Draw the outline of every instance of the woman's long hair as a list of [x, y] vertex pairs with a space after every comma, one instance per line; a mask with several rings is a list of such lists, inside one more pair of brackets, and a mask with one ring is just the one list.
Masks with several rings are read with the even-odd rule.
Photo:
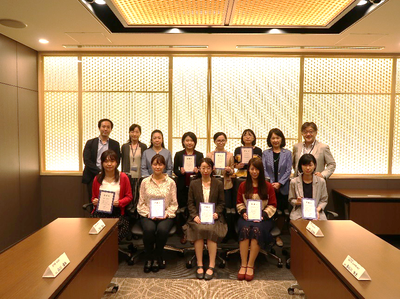
[[103, 166], [103, 163], [108, 159], [112, 161], [116, 161], [117, 163], [117, 167], [115, 168], [114, 179], [115, 182], [118, 182], [120, 177], [119, 171], [117, 168], [119, 164], [119, 160], [117, 154], [112, 150], [107, 150], [101, 154], [101, 172], [96, 176], [98, 183], [102, 184], [103, 179], [104, 181], [105, 174], [105, 170]]
[[263, 200], [268, 199], [268, 188], [265, 180], [264, 169], [263, 164], [261, 159], [257, 157], [258, 158], [253, 158], [249, 160], [247, 171], [247, 176], [245, 184], [245, 193], [246, 199], [251, 199], [253, 194], [253, 185], [252, 178], [249, 171], [251, 166], [252, 166], [259, 170], [259, 175], [257, 179], [258, 183], [258, 193], [259, 197]]
[[157, 130], [159, 129], [155, 130], [151, 133], [150, 148], [154, 147], [153, 146], [152, 138], [155, 133], [160, 133], [160, 134], [162, 137], [162, 142], [161, 147], [164, 148], [165, 148], [164, 141], [163, 133], [159, 130]]

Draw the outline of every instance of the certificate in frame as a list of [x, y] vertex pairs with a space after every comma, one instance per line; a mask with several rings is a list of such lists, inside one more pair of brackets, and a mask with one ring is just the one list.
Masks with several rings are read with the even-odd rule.
[[317, 213], [316, 200], [312, 198], [302, 198], [302, 202], [301, 206], [302, 210], [302, 218], [308, 220], [316, 220], [317, 218]]
[[241, 163], [248, 164], [248, 163], [253, 157], [253, 148], [251, 147], [241, 147]]
[[[202, 224], [214, 224], [214, 219], [213, 215], [215, 212], [215, 203], [200, 203], [199, 208], [199, 217]], [[209, 215], [211, 214], [211, 217], [206, 217], [208, 218], [204, 220], [202, 216], [205, 211], [207, 211], [208, 216]]]
[[247, 220], [250, 221], [261, 221], [262, 219], [262, 202], [261, 200], [257, 200], [247, 199], [246, 206], [248, 218]]
[[115, 192], [111, 191], [104, 190], [100, 190], [99, 193], [99, 201], [97, 205], [96, 210], [98, 212], [109, 214], [112, 214], [113, 210], [113, 204], [115, 197]]
[[194, 173], [194, 169], [196, 166], [196, 156], [194, 155], [183, 155], [183, 168], [184, 168], [186, 173]]
[[225, 152], [214, 152], [214, 161], [215, 169], [220, 170], [224, 170], [227, 165], [227, 153]]
[[150, 199], [150, 218], [165, 218], [165, 199]]

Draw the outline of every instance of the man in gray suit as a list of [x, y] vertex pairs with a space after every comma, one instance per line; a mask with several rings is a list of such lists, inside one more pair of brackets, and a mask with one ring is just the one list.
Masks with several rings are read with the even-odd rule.
[[295, 176], [298, 176], [298, 171], [297, 169], [299, 160], [302, 155], [307, 153], [311, 154], [315, 157], [317, 164], [315, 174], [316, 175], [322, 178], [327, 179], [332, 175], [336, 167], [336, 164], [332, 154], [329, 148], [329, 146], [316, 140], [317, 132], [318, 130], [316, 124], [313, 122], [305, 122], [301, 128], [302, 135], [304, 139], [304, 142], [295, 144], [293, 148], [293, 167]]

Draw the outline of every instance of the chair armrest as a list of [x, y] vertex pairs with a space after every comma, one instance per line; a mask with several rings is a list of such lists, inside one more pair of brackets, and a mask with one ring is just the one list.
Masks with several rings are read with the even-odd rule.
[[325, 211], [325, 212], [327, 215], [328, 217], [329, 215], [332, 216], [334, 218], [338, 218], [339, 215], [335, 212], [328, 210]]
[[90, 212], [93, 210], [93, 203], [87, 203], [82, 206], [83, 210]]

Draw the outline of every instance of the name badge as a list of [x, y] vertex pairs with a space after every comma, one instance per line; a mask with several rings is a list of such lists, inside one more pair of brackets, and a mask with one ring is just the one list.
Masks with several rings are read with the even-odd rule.
[[132, 171], [136, 172], [138, 169], [138, 167], [136, 166], [132, 166], [131, 168], [131, 172]]
[[352, 258], [348, 255], [345, 260], [344, 259], [343, 266], [358, 280], [371, 280], [371, 278], [368, 274], [366, 270], [358, 263]]
[[324, 237], [324, 235], [319, 227], [312, 222], [310, 220], [306, 228], [308, 231], [316, 237]]
[[102, 231], [105, 226], [105, 224], [101, 219], [93, 225], [89, 232], [89, 234], [99, 234], [101, 230]]
[[52, 263], [48, 266], [44, 273], [42, 277], [45, 278], [53, 278], [57, 276], [70, 262], [65, 252], [63, 254]]

